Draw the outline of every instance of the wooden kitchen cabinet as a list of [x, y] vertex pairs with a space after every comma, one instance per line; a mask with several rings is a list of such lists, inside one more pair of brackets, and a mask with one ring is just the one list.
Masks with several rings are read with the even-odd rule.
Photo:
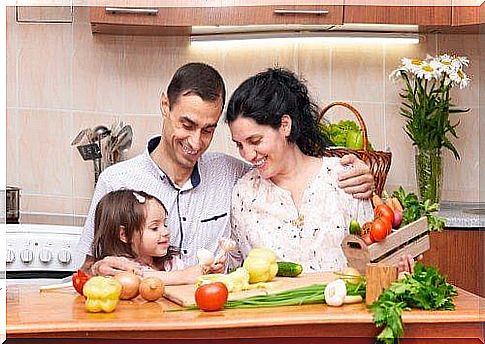
[[443, 232], [439, 233], [434, 232], [430, 234], [430, 239], [431, 249], [424, 254], [424, 263], [437, 267], [443, 274], [448, 276], [449, 282], [459, 287], [481, 296], [485, 298], [485, 231], [478, 229], [450, 228], [446, 228]]
[[139, 8], [115, 7], [90, 7], [90, 17], [93, 33], [133, 34], [189, 34], [191, 26], [236, 25], [306, 24], [311, 25], [335, 25], [343, 23], [343, 5], [326, 5], [322, 2], [315, 1], [315, 4], [294, 5], [279, 5], [277, 1], [269, 5], [243, 5], [243, 2], [233, 1], [230, 6], [203, 6], [199, 7], [191, 6]]
[[452, 11], [452, 25], [455, 26], [485, 24], [485, 2], [478, 6], [453, 6]]
[[402, 24], [428, 26], [450, 26], [452, 23], [452, 10], [450, 1], [449, 5], [435, 6], [413, 6], [409, 5], [405, 6], [397, 5], [393, 6], [389, 5], [359, 5], [345, 4], [344, 11], [344, 23], [386, 24]]

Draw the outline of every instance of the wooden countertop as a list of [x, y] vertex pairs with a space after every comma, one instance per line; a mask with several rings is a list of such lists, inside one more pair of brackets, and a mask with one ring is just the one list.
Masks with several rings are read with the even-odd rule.
[[[114, 313], [87, 313], [84, 306], [84, 298], [80, 296], [71, 288], [40, 293], [37, 286], [15, 285], [7, 285], [7, 310], [6, 329], [8, 338], [33, 338], [37, 337], [78, 338], [148, 338], [181, 339], [240, 338], [295, 337], [339, 337], [343, 334], [347, 337], [373, 337], [378, 333], [372, 321], [372, 317], [363, 304], [351, 305], [335, 308], [320, 304], [314, 305], [287, 307], [231, 310], [207, 313], [199, 311], [164, 312], [170, 309], [181, 308], [166, 299], [161, 299], [157, 302], [146, 302], [139, 298], [129, 301], [121, 301]], [[403, 313], [406, 337], [423, 338], [480, 338], [483, 342], [483, 328], [485, 303], [484, 299], [461, 289], [455, 301], [457, 307], [455, 311], [408, 311]]]

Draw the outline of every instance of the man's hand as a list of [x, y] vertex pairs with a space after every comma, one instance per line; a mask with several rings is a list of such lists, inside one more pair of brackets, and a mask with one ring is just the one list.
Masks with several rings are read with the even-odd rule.
[[347, 193], [352, 194], [354, 198], [361, 199], [367, 199], [371, 197], [374, 189], [374, 179], [371, 173], [368, 165], [354, 155], [352, 154], [348, 154], [341, 157], [340, 163], [344, 166], [351, 166], [350, 170], [339, 175], [339, 181], [338, 186], [343, 189]]
[[91, 273], [94, 275], [109, 276], [113, 276], [121, 272], [126, 271], [134, 272], [136, 274], [142, 276], [143, 274], [141, 265], [138, 263], [125, 257], [108, 256], [99, 261], [98, 261], [91, 266]]

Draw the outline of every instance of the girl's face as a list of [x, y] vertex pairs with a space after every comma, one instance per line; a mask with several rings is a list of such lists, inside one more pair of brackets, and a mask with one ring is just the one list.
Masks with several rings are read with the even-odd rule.
[[134, 234], [133, 241], [133, 250], [138, 254], [141, 259], [153, 257], [161, 257], [166, 256], [169, 245], [169, 238], [170, 234], [166, 225], [166, 214], [164, 209], [155, 199], [148, 199], [146, 205], [146, 221], [142, 233], [138, 232]]
[[281, 125], [279, 129], [275, 129], [267, 125], [261, 125], [256, 123], [256, 121], [250, 118], [240, 116], [230, 124], [232, 139], [237, 145], [240, 155], [258, 169], [261, 176], [266, 179], [271, 178], [279, 174], [285, 165], [284, 161], [289, 149], [287, 139], [291, 130], [291, 120], [289, 116], [283, 116]]

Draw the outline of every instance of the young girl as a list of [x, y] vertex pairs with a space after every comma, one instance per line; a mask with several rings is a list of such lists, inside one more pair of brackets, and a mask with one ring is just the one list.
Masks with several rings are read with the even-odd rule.
[[[167, 211], [163, 204], [156, 198], [144, 192], [125, 189], [109, 192], [98, 203], [95, 214], [95, 233], [92, 250], [96, 263], [108, 256], [125, 257], [139, 263], [144, 277], [153, 276], [161, 278], [165, 284], [183, 284], [194, 283], [195, 279], [206, 271], [200, 266], [185, 267], [179, 256], [179, 251], [169, 244], [170, 234], [166, 225]], [[92, 273], [99, 274], [95, 263], [92, 268]]]

